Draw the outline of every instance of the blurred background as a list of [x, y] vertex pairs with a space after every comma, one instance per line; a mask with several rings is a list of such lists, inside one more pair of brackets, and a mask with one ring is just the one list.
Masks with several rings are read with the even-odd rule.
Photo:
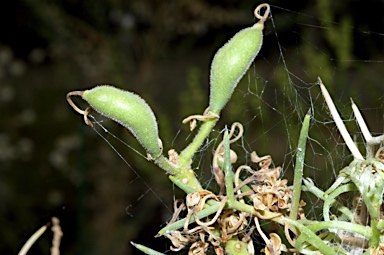
[[[180, 151], [191, 138], [188, 125], [182, 125], [181, 120], [189, 114], [201, 114], [208, 105], [210, 61], [217, 49], [239, 30], [254, 23], [253, 9], [262, 2], [233, 0], [184, 0], [164, 1], [156, 0], [106, 1], [74, 0], [13, 0], [0, 3], [0, 254], [15, 254], [34, 231], [55, 216], [60, 219], [64, 235], [60, 249], [63, 254], [140, 254], [128, 244], [131, 240], [165, 252], [171, 245], [162, 238], [153, 238], [171, 215], [173, 199], [183, 196], [158, 168], [130, 148], [113, 138], [113, 134], [143, 154], [143, 150], [130, 134], [114, 123], [95, 115], [110, 132], [100, 130], [105, 140], [83, 123], [82, 117], [70, 108], [65, 99], [66, 93], [73, 90], [83, 90], [98, 84], [111, 84], [140, 94], [153, 108], [158, 119], [161, 137], [166, 151], [172, 148]], [[341, 1], [320, 0], [314, 1], [290, 1], [270, 0], [272, 19], [266, 23], [264, 44], [257, 60], [236, 91], [213, 135], [217, 137], [225, 124], [240, 121], [246, 126], [245, 144], [239, 144], [238, 149], [248, 152], [256, 148], [260, 155], [271, 154], [276, 165], [284, 165], [286, 177], [291, 176], [292, 157], [303, 116], [311, 106], [315, 119], [310, 132], [311, 139], [307, 165], [319, 186], [328, 184], [337, 171], [351, 159], [339, 138], [315, 82], [319, 75], [328, 87], [360, 146], [364, 148], [350, 109], [349, 97], [353, 98], [362, 110], [374, 135], [383, 133], [384, 15], [384, 2], [355, 0]], [[32, 248], [29, 254], [48, 254], [53, 234], [48, 231]], [[197, 165], [199, 178], [205, 183], [210, 180], [209, 159], [200, 158]], [[75, 102], [84, 107], [80, 99]]]

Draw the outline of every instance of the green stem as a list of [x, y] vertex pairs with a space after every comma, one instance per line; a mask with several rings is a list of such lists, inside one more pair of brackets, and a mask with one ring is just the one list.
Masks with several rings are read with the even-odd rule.
[[201, 190], [203, 189], [200, 183], [196, 177], [194, 171], [190, 169], [190, 167], [173, 164], [166, 158], [162, 155], [160, 157], [155, 160], [155, 165], [156, 164], [163, 169], [170, 175], [169, 177], [171, 181], [177, 185], [177, 186], [188, 194], [188, 193]]
[[309, 227], [307, 228], [316, 233], [317, 232], [324, 229], [336, 229], [343, 230], [355, 233], [357, 233], [368, 238], [371, 236], [371, 229], [368, 227], [357, 224], [352, 223], [343, 221], [337, 221], [331, 220], [333, 221], [321, 221], [308, 226]]
[[197, 134], [191, 143], [183, 150], [179, 156], [179, 161], [177, 165], [172, 163], [162, 155], [154, 161], [155, 163], [170, 174], [170, 179], [180, 188], [187, 193], [198, 191], [203, 189], [200, 183], [197, 179], [194, 172], [191, 168], [192, 158], [196, 151], [198, 150], [210, 133], [218, 120], [218, 117], [213, 119], [207, 119], [201, 126]]
[[331, 204], [335, 201], [335, 198], [341, 194], [346, 192], [351, 191], [357, 190], [357, 189], [356, 185], [352, 183], [348, 183], [336, 189], [330, 194], [328, 195], [324, 201], [323, 209], [323, 213], [324, 221], [328, 221], [330, 220], [329, 216], [329, 212]]
[[[324, 229], [334, 229], [343, 230], [354, 233], [357, 233], [368, 238], [372, 236], [372, 232], [370, 228], [360, 225], [348, 222], [342, 221], [320, 221], [322, 222], [317, 222], [307, 226], [308, 229], [315, 233], [316, 233]], [[307, 238], [308, 237], [304, 235], [300, 235], [297, 239], [295, 243], [295, 247], [299, 250], [302, 248], [305, 242], [308, 242]], [[336, 246], [333, 248], [337, 248], [339, 254], [341, 254], [341, 250], [338, 250], [342, 247], [336, 247]], [[304, 221], [298, 221], [301, 223]]]
[[253, 215], [257, 214], [256, 213], [256, 209], [253, 206], [243, 203], [237, 201], [233, 201], [231, 205], [228, 207], [242, 212], [244, 212], [249, 213]]
[[[196, 214], [199, 220], [200, 219], [206, 217], [212, 214], [217, 212], [217, 211], [221, 205], [221, 202], [218, 202], [213, 200], [209, 200], [206, 202], [210, 205], [201, 210]], [[162, 229], [158, 232], [158, 235], [162, 235], [166, 233], [167, 232], [179, 229], [183, 227], [185, 223], [186, 219], [185, 218], [168, 225]], [[249, 213], [254, 215], [256, 212], [254, 208], [252, 206], [235, 201], [231, 207], [226, 207], [227, 209], [229, 208]], [[195, 219], [193, 215], [190, 219], [190, 220], [189, 224], [195, 222]], [[275, 221], [279, 222], [278, 220]]]
[[[313, 194], [317, 197], [325, 201], [328, 196], [325, 192], [316, 187], [313, 182], [305, 179], [303, 181], [305, 186], [303, 187], [303, 191], [307, 191]], [[340, 203], [336, 200], [330, 201], [336, 205], [337, 210], [344, 214], [351, 222], [354, 218], [354, 214], [346, 207]]]
[[369, 246], [372, 248], [377, 248], [380, 244], [380, 230], [378, 228], [378, 223], [379, 223], [378, 219], [372, 219], [371, 222], [371, 232], [372, 230], [369, 240]]
[[197, 192], [198, 191], [194, 189], [188, 185], [184, 184], [182, 181], [177, 178], [174, 177], [176, 176], [170, 175], [168, 177], [173, 183], [187, 194], [195, 192]]
[[230, 154], [230, 149], [228, 133], [227, 128], [224, 133], [224, 146], [223, 144], [224, 150], [224, 170], [225, 176], [226, 194], [228, 198], [228, 202], [229, 206], [233, 205], [235, 201], [234, 194], [233, 182], [234, 176], [231, 163]]
[[190, 165], [191, 163], [192, 158], [195, 153], [200, 147], [208, 136], [212, 130], [214, 126], [218, 120], [218, 118], [214, 118], [216, 119], [209, 119], [204, 122], [201, 126], [193, 141], [188, 145], [188, 147], [183, 150], [180, 155], [179, 158], [180, 165]]
[[380, 215], [380, 209], [378, 204], [374, 203], [371, 202], [369, 195], [368, 197], [365, 191], [362, 195], [363, 195], [364, 202], [371, 217], [374, 219], [378, 218]]
[[250, 213], [254, 215], [256, 212], [255, 208], [252, 206], [239, 202], [235, 199], [234, 192], [234, 175], [230, 159], [230, 146], [228, 132], [229, 131], [225, 130], [224, 135], [223, 141], [224, 141], [223, 147], [224, 151], [224, 162], [222, 166], [224, 170], [225, 176], [226, 194], [228, 198], [227, 204], [227, 208], [231, 208], [240, 211]]
[[302, 128], [300, 134], [298, 146], [297, 151], [295, 167], [293, 187], [292, 204], [290, 214], [290, 219], [296, 220], [297, 218], [299, 207], [301, 192], [302, 181], [304, 162], [305, 156], [306, 144], [308, 133], [311, 114], [307, 113], [304, 119]]
[[143, 245], [137, 244], [131, 241], [131, 244], [136, 248], [146, 254], [151, 255], [165, 255], [165, 254], [158, 252], [154, 250]]
[[[243, 185], [240, 189], [243, 193], [246, 192], [253, 190], [247, 185]], [[224, 163], [222, 161], [218, 160], [218, 164], [221, 169], [224, 169]], [[234, 171], [229, 171], [229, 174], [233, 176], [231, 177], [234, 181], [235, 176], [234, 178], [235, 174], [232, 172]], [[249, 196], [245, 196], [243, 197], [246, 201], [250, 201], [251, 199], [250, 200]], [[239, 183], [243, 182], [241, 181], [243, 180], [239, 179]]]
[[[302, 224], [298, 221], [289, 219], [290, 218], [285, 218], [284, 221], [295, 227], [300, 231], [300, 235], [304, 235], [306, 241], [315, 247], [322, 253], [326, 255], [336, 255], [337, 253], [320, 238], [313, 232], [307, 227]], [[300, 247], [294, 247], [300, 252], [301, 252]]]
[[[158, 232], [158, 236], [160, 236], [165, 234], [168, 232], [176, 230], [181, 228], [184, 226], [186, 219], [187, 218], [185, 218], [170, 224], [163, 228]], [[208, 216], [217, 212], [217, 211], [221, 205], [221, 203], [220, 202], [216, 202], [216, 203], [196, 213], [198, 219], [200, 219]], [[194, 216], [191, 216], [190, 219], [189, 224], [195, 222], [195, 220]]]

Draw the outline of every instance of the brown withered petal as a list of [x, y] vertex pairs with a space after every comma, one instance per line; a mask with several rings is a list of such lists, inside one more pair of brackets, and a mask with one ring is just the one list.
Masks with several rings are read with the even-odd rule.
[[199, 242], [194, 242], [191, 246], [189, 250], [188, 255], [205, 255], [208, 245], [209, 244], [201, 241], [197, 241]]
[[169, 248], [173, 251], [178, 251], [184, 248], [191, 242], [195, 241], [195, 238], [189, 238], [185, 236], [182, 235], [180, 231], [173, 231], [164, 235], [171, 240], [172, 244], [174, 245]]
[[270, 236], [270, 241], [269, 245], [267, 244], [265, 248], [260, 251], [264, 252], [267, 255], [280, 255], [282, 251], [287, 251], [286, 245], [282, 244], [280, 237], [276, 233], [272, 233], [268, 236]]

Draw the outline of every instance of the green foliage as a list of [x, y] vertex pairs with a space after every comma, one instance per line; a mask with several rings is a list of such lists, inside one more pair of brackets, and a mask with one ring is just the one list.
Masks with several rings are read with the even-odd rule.
[[[98, 135], [85, 127], [60, 98], [76, 84], [83, 89], [91, 84], [115, 84], [119, 87], [140, 93], [155, 110], [165, 148], [173, 146], [177, 148], [185, 141], [185, 132], [175, 133], [180, 127], [180, 119], [173, 114], [179, 110], [173, 104], [188, 79], [183, 75], [186, 66], [197, 65], [201, 74], [199, 100], [187, 96], [189, 110], [180, 117], [204, 110], [207, 105], [208, 62], [218, 45], [229, 38], [233, 31], [251, 24], [250, 9], [255, 3], [243, 1], [217, 2], [176, 0], [171, 2], [142, 0], [126, 1], [34, 1], [16, 0], [3, 9], [3, 26], [0, 50], [1, 59], [0, 92], [1, 131], [0, 140], [2, 180], [0, 200], [3, 207], [1, 216], [2, 236], [1, 254], [14, 254], [35, 227], [45, 221], [50, 214], [60, 214], [66, 227], [63, 253], [96, 254], [132, 254], [125, 240], [138, 240], [162, 223], [149, 221], [168, 216], [165, 204], [171, 204], [173, 195], [178, 198], [177, 190], [167, 186], [167, 176], [155, 174], [159, 167], [149, 164], [142, 156], [113, 140], [113, 134], [122, 139], [139, 152], [143, 150], [130, 134], [114, 123], [103, 118], [97, 119], [110, 133], [102, 132], [118, 153], [113, 152]], [[271, 152], [275, 162], [283, 162], [284, 174], [290, 176], [291, 152], [295, 150], [300, 126], [309, 101], [305, 96], [310, 93], [317, 120], [316, 129], [311, 131], [311, 148], [307, 153], [306, 170], [306, 176], [313, 176], [320, 188], [325, 189], [331, 183], [335, 172], [345, 166], [345, 145], [332, 143], [339, 138], [330, 120], [317, 89], [312, 83], [317, 76], [322, 76], [335, 96], [337, 106], [360, 147], [364, 146], [348, 105], [350, 95], [358, 99], [373, 133], [383, 132], [381, 114], [383, 85], [377, 74], [382, 73], [382, 36], [370, 32], [378, 31], [374, 24], [382, 24], [383, 15], [360, 15], [365, 8], [378, 9], [378, 2], [366, 4], [361, 1], [334, 1], [323, 11], [331, 13], [331, 17], [323, 16], [313, 4], [273, 1], [274, 26], [270, 21], [265, 28], [266, 36], [261, 55], [235, 91], [211, 137], [216, 137], [223, 124], [236, 119], [246, 123], [245, 146], [258, 147], [258, 153]], [[353, 36], [348, 42], [339, 38], [334, 42], [328, 41], [326, 33], [335, 28], [339, 34], [345, 17], [351, 20]], [[208, 162], [200, 159], [201, 151], [194, 165], [199, 167], [199, 179], [211, 173]], [[342, 50], [345, 43], [350, 43], [353, 51], [345, 63], [340, 63], [337, 50]], [[48, 253], [49, 240], [38, 250]], [[278, 36], [282, 51], [277, 48], [274, 33]], [[129, 166], [119, 159], [120, 154], [128, 161]], [[140, 178], [130, 169], [139, 170]], [[282, 66], [281, 56], [288, 62]], [[250, 160], [244, 156], [238, 159], [243, 161]], [[313, 206], [309, 214], [320, 207]], [[292, 75], [299, 77], [302, 81], [295, 80]], [[379, 60], [368, 64], [366, 60]], [[144, 185], [141, 176], [150, 187]], [[335, 23], [324, 22], [324, 18]], [[159, 197], [153, 196], [152, 189]]]
[[[222, 143], [217, 146], [212, 161], [212, 173], [221, 190], [216, 193], [201, 185], [192, 168], [194, 156], [212, 131], [220, 116], [221, 111], [258, 53], [262, 43], [262, 34], [263, 24], [269, 14], [269, 5], [263, 4], [255, 9], [255, 15], [261, 20], [252, 27], [241, 30], [217, 52], [212, 61], [210, 82], [211, 90], [209, 108], [201, 115], [193, 115], [185, 119], [184, 123], [190, 122], [192, 131], [199, 121], [203, 122], [192, 140], [180, 154], [174, 150], [168, 151], [168, 158], [156, 151], [158, 143], [157, 124], [151, 109], [141, 98], [130, 92], [119, 90], [109, 86], [102, 86], [83, 92], [70, 92], [67, 96], [68, 101], [75, 110], [83, 115], [87, 125], [94, 126], [87, 118], [91, 108], [128, 128], [145, 148], [152, 154], [154, 162], [167, 173], [170, 180], [187, 194], [184, 201], [175, 200], [173, 217], [167, 225], [158, 232], [159, 236], [165, 235], [172, 243], [171, 249], [177, 251], [189, 247], [189, 254], [205, 254], [210, 245], [217, 253], [253, 255], [255, 251], [251, 237], [254, 232], [258, 233], [266, 244], [261, 251], [267, 254], [279, 254], [287, 251], [303, 254], [315, 253], [329, 255], [344, 254], [357, 248], [376, 255], [381, 248], [381, 222], [384, 180], [383, 147], [374, 153], [377, 146], [384, 142], [384, 136], [372, 137], [356, 105], [352, 102], [353, 111], [367, 144], [367, 159], [364, 158], [350, 136], [327, 89], [318, 77], [318, 81], [322, 94], [340, 133], [354, 159], [350, 165], [342, 170], [334, 183], [325, 192], [318, 188], [309, 179], [303, 179], [306, 148], [311, 116], [307, 113], [302, 124], [297, 148], [294, 179], [292, 188], [287, 185], [288, 181], [280, 176], [281, 167], [271, 167], [271, 156], [259, 157], [255, 151], [251, 153], [251, 161], [258, 164], [260, 168], [254, 169], [248, 165], [241, 165], [235, 171], [233, 167], [237, 160], [237, 154], [230, 149], [230, 144], [243, 137], [243, 126], [237, 122], [233, 123], [230, 130], [225, 129]], [[323, 211], [323, 219], [308, 219], [302, 207], [306, 204], [300, 200], [302, 191], [312, 192], [318, 199], [324, 200]], [[350, 208], [340, 205], [336, 200], [340, 194], [358, 190], [362, 203]], [[70, 99], [70, 95], [81, 95], [91, 106], [84, 111], [80, 110]], [[350, 240], [362, 238], [368, 242], [368, 247], [355, 247]], [[331, 207], [338, 211], [341, 216], [346, 222], [330, 217]], [[133, 244], [147, 254], [160, 254], [144, 246]], [[274, 231], [265, 226], [276, 224], [287, 231]], [[269, 238], [264, 232], [258, 221], [264, 220], [263, 227], [269, 231]], [[145, 135], [148, 130], [152, 130], [155, 125], [156, 136]], [[259, 14], [261, 7], [266, 9], [263, 17]], [[289, 244], [283, 244], [282, 239], [289, 240]], [[197, 84], [192, 75], [191, 84]], [[241, 171], [245, 171], [248, 175], [240, 175]], [[352, 216], [355, 212], [358, 216], [358, 220]], [[337, 231], [348, 231], [353, 234], [343, 233]], [[186, 209], [187, 215], [180, 214]], [[250, 222], [253, 226], [248, 228]]]

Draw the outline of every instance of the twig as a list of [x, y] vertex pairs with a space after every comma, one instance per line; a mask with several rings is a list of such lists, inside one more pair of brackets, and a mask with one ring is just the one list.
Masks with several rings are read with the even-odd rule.
[[52, 225], [51, 229], [53, 233], [53, 237], [51, 251], [51, 255], [59, 255], [60, 253], [60, 249], [59, 249], [62, 236], [63, 236], [63, 233], [60, 226], [60, 220], [56, 217], [52, 217], [51, 222], [52, 220]]
[[365, 160], [364, 159], [348, 132], [334, 104], [331, 97], [328, 92], [321, 80], [322, 79], [318, 78], [318, 81], [325, 100], [329, 108], [331, 114], [335, 122], [337, 127], [347, 146], [351, 152], [355, 159], [361, 160]]
[[374, 156], [374, 146], [384, 142], [384, 135], [373, 137], [372, 136], [369, 130], [363, 117], [362, 116], [360, 111], [357, 106], [351, 98], [351, 100], [352, 108], [357, 122], [366, 141], [367, 145], [367, 158], [370, 158]]
[[47, 229], [47, 225], [44, 225], [33, 234], [26, 242], [23, 246], [18, 255], [23, 255], [27, 254], [27, 253], [31, 247], [37, 240], [45, 231]]

